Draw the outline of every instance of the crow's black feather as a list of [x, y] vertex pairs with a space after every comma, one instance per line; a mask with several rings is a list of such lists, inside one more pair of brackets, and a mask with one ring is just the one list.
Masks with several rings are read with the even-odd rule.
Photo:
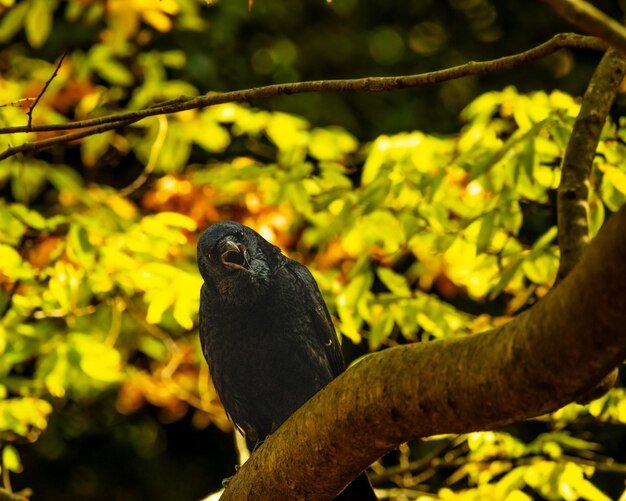
[[[215, 387], [229, 416], [251, 441], [262, 441], [288, 418], [291, 414], [344, 369], [340, 348], [330, 316], [314, 278], [305, 266], [284, 256], [278, 249], [249, 228], [238, 223], [228, 221], [215, 224], [203, 233], [198, 244], [198, 266], [204, 281], [201, 292], [200, 309], [200, 335], [203, 352], [209, 365]], [[373, 500], [377, 499], [364, 473], [343, 491], [337, 500]]]

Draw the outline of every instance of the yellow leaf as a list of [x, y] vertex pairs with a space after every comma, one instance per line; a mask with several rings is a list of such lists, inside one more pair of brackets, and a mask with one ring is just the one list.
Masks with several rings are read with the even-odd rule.
[[619, 169], [610, 165], [605, 164], [603, 169], [606, 177], [608, 178], [615, 187], [617, 189], [622, 193], [626, 195], [626, 173]]
[[96, 340], [89, 335], [76, 333], [71, 335], [69, 341], [80, 356], [80, 367], [84, 373], [94, 379], [107, 383], [112, 383], [118, 381], [121, 375], [121, 358], [119, 352], [115, 349], [107, 345]]
[[142, 14], [144, 21], [160, 32], [166, 32], [171, 30], [172, 26], [172, 21], [168, 16], [161, 12], [154, 10], [148, 10]]
[[55, 7], [54, 3], [47, 0], [32, 0], [28, 12], [25, 18], [25, 30], [27, 39], [31, 47], [38, 48], [42, 46], [46, 41], [49, 35], [52, 24], [52, 12]]
[[13, 446], [9, 445], [5, 445], [2, 452], [2, 466], [10, 471], [20, 473], [23, 469], [18, 452]]

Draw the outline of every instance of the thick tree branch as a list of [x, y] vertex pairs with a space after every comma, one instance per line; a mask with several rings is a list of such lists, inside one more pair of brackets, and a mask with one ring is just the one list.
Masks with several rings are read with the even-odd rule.
[[618, 22], [583, 0], [544, 0], [555, 12], [578, 28], [585, 32], [598, 37], [605, 41], [611, 46], [626, 54], [626, 28]]
[[562, 165], [561, 181], [558, 190], [557, 200], [559, 245], [561, 256], [557, 279], [561, 280], [576, 264], [589, 238], [587, 221], [588, 209], [588, 185], [595, 153], [603, 126], [626, 70], [626, 57], [614, 50], [609, 50], [602, 59], [589, 83], [565, 153]]
[[626, 206], [606, 223], [573, 271], [539, 303], [504, 326], [481, 334], [457, 339], [396, 347], [367, 357], [332, 382], [287, 420], [252, 456], [231, 481], [221, 500], [290, 499], [329, 499], [375, 459], [407, 440], [442, 433], [462, 433], [493, 428], [543, 414], [563, 406], [593, 386], [626, 357], [626, 282]]
[[[626, 57], [620, 52], [610, 48], [601, 60], [589, 83], [564, 156], [561, 172], [561, 180], [557, 194], [557, 215], [560, 255], [560, 261], [557, 276], [557, 283], [561, 281], [575, 266], [589, 240], [588, 223], [588, 186], [594, 158], [604, 124], [624, 76], [626, 69]], [[604, 394], [613, 386], [619, 371], [615, 369], [587, 394], [581, 396], [576, 400], [581, 403], [586, 403]]]
[[[432, 84], [474, 75], [485, 75], [509, 70], [535, 61], [566, 47], [583, 49], [606, 50], [606, 44], [598, 39], [569, 33], [556, 35], [548, 41], [538, 46], [518, 54], [484, 62], [471, 62], [455, 67], [427, 73], [405, 76], [381, 77], [370, 77], [357, 79], [312, 81], [287, 84], [279, 84], [256, 88], [208, 95], [191, 98], [181, 98], [142, 110], [121, 113], [92, 119], [61, 124], [22, 126], [0, 128], [0, 134], [69, 130], [79, 128], [87, 128], [80, 137], [84, 137], [133, 123], [150, 116], [166, 114], [231, 102], [248, 102], [283, 95], [317, 92], [378, 92], [409, 88], [428, 84]], [[9, 148], [0, 154], [0, 161], [18, 153], [38, 151], [59, 143], [77, 139], [77, 133], [44, 140], [26, 143]]]

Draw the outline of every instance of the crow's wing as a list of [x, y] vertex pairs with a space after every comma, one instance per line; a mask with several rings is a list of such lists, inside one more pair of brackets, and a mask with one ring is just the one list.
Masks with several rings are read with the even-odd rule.
[[337, 335], [329, 313], [318, 286], [310, 271], [303, 265], [294, 260], [288, 259], [285, 267], [295, 279], [297, 285], [296, 290], [300, 291], [307, 302], [307, 314], [309, 315], [314, 327], [314, 336], [316, 336], [316, 341], [322, 346], [330, 364], [334, 378], [344, 370], [344, 363]]

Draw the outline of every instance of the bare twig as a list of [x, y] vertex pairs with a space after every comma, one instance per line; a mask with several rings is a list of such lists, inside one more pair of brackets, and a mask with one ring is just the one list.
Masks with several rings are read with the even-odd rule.
[[[446, 69], [416, 75], [385, 77], [372, 77], [343, 80], [326, 80], [272, 85], [250, 89], [186, 98], [182, 97], [146, 109], [127, 112], [63, 124], [35, 125], [31, 127], [19, 126], [0, 128], [0, 134], [53, 131], [92, 127], [115, 123], [126, 125], [150, 116], [173, 113], [231, 102], [247, 102], [276, 96], [316, 92], [381, 92], [443, 82], [468, 76], [489, 74], [509, 70], [543, 58], [563, 48], [606, 50], [606, 44], [597, 38], [568, 33], [562, 33], [556, 35], [546, 42], [527, 51], [493, 60], [480, 62], [472, 62]], [[0, 160], [25, 150], [18, 149], [11, 151], [7, 150], [0, 155]], [[99, 129], [91, 129], [89, 136], [103, 131]], [[29, 152], [40, 148], [31, 146]]]
[[0, 161], [20, 153], [25, 153], [44, 150], [58, 144], [66, 143], [110, 130], [120, 128], [133, 123], [132, 119], [124, 121], [116, 121], [111, 123], [107, 123], [78, 132], [58, 136], [38, 141], [24, 143], [16, 146], [7, 148], [4, 152], [0, 153]]
[[626, 70], [626, 58], [614, 50], [609, 50], [602, 59], [592, 77], [582, 102], [581, 109], [577, 118], [563, 159], [561, 178], [557, 196], [557, 214], [559, 247], [561, 256], [557, 280], [563, 279], [577, 263], [584, 248], [589, 240], [587, 218], [588, 206], [587, 202], [589, 182], [593, 161], [603, 126]]
[[416, 75], [384, 77], [370, 77], [355, 79], [309, 81], [296, 83], [278, 84], [255, 88], [189, 98], [180, 98], [142, 110], [122, 113], [81, 121], [43, 126], [36, 126], [30, 129], [22, 127], [1, 128], [0, 134], [39, 131], [66, 130], [76, 128], [83, 128], [118, 121], [136, 121], [149, 116], [172, 113], [230, 102], [245, 102], [283, 95], [317, 92], [374, 92], [387, 91], [443, 82], [467, 76], [489, 74], [508, 70], [535, 61], [566, 47], [583, 49], [606, 50], [606, 44], [593, 37], [588, 37], [572, 33], [562, 33], [556, 35], [546, 42], [529, 50], [510, 56], [505, 56], [494, 60], [479, 62], [472, 61], [455, 67]]
[[28, 97], [24, 97], [26, 98], [21, 98], [15, 101], [9, 102], [10, 103], [5, 103], [0, 105], [0, 108], [11, 107], [18, 107], [22, 105], [23, 103], [35, 101], [36, 98]]
[[598, 37], [607, 42], [608, 44], [626, 54], [626, 28], [618, 22], [583, 0], [544, 0], [555, 12], [578, 28], [587, 33]]
[[45, 83], [42, 89], [39, 94], [35, 99], [33, 104], [29, 108], [27, 112], [28, 119], [28, 123], [27, 127], [30, 129], [32, 126], [32, 118], [33, 112], [38, 103], [50, 84], [57, 75], [60, 68], [68, 52], [64, 52], [61, 56], [57, 65], [53, 73], [49, 79]]

